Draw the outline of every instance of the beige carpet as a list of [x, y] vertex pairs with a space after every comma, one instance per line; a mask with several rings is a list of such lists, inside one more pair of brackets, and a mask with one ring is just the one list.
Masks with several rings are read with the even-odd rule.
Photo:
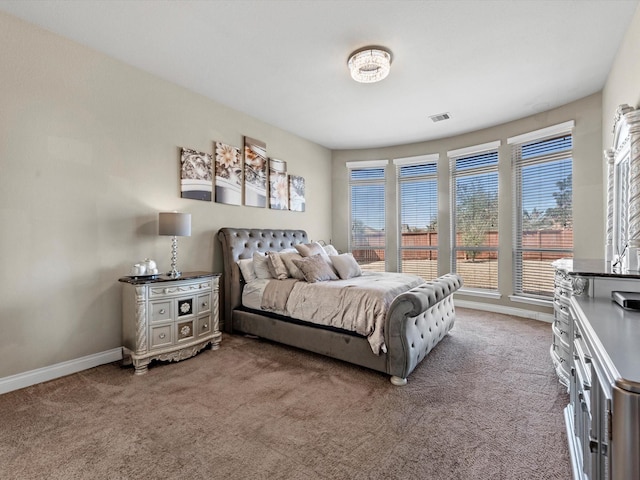
[[154, 365], [146, 376], [132, 376], [132, 369], [111, 364], [0, 396], [0, 479], [455, 479], [569, 479], [571, 475], [562, 412], [569, 398], [558, 383], [548, 355], [552, 327], [546, 323], [458, 308], [458, 320], [450, 335], [441, 342], [412, 374], [406, 387], [393, 387], [385, 375], [287, 347], [226, 334], [220, 351], [207, 351], [180, 363]]

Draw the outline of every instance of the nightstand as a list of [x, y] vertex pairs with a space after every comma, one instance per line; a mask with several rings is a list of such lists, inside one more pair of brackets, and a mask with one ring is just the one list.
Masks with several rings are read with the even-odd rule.
[[191, 357], [210, 344], [212, 349], [218, 349], [221, 341], [221, 333], [219, 329], [219, 281], [220, 275], [207, 272], [185, 272], [177, 280], [164, 275], [153, 277], [123, 277], [118, 280], [123, 284], [122, 301], [123, 363], [135, 365], [135, 374], [146, 374], [150, 360], [179, 361]]

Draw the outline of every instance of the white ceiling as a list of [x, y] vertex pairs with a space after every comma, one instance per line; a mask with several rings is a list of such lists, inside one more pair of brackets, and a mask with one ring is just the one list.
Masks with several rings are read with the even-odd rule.
[[[522, 118], [601, 91], [618, 47], [636, 9], [639, 0], [397, 0], [393, 1], [323, 0], [171, 0], [58, 0], [32, 1], [0, 0], [0, 9], [152, 73], [233, 108], [332, 149], [388, 146], [446, 137]], [[351, 79], [345, 62], [353, 49], [372, 44], [385, 46], [394, 53], [391, 74], [378, 84], [358, 84]], [[448, 111], [452, 119], [435, 124], [427, 117]]]

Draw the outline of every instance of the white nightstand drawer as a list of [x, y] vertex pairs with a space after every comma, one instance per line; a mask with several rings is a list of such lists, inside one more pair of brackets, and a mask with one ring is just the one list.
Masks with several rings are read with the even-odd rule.
[[155, 348], [163, 346], [169, 345], [173, 344], [172, 331], [173, 324], [171, 324], [161, 326], [151, 327], [151, 348]]
[[195, 297], [190, 297], [188, 298], [181, 298], [177, 300], [177, 318], [193, 315], [194, 313], [194, 303]]
[[198, 313], [203, 313], [209, 311], [211, 306], [210, 303], [210, 295], [208, 292], [207, 294], [199, 295], [198, 298]]
[[178, 342], [189, 340], [193, 338], [195, 334], [194, 329], [194, 320], [188, 320], [186, 321], [181, 321], [176, 324], [176, 337]]
[[172, 316], [171, 307], [171, 301], [165, 301], [163, 302], [155, 302], [151, 303], [151, 322], [155, 322], [171, 320]]
[[212, 325], [211, 318], [208, 314], [207, 316], [199, 317], [197, 320], [197, 335], [200, 336], [209, 334], [212, 330]]

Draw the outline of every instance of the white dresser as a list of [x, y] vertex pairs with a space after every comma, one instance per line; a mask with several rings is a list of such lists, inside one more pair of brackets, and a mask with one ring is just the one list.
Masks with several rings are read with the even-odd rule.
[[640, 273], [614, 273], [604, 260], [559, 260], [553, 263], [556, 270], [556, 290], [554, 300], [556, 319], [554, 323], [551, 355], [561, 382], [568, 382], [570, 401], [565, 410], [565, 419], [574, 480], [640, 480], [640, 311], [624, 309], [611, 300], [611, 291], [640, 292]]
[[184, 272], [180, 278], [174, 279], [162, 275], [154, 278], [136, 277], [124, 277], [119, 279], [123, 286], [122, 297], [122, 309], [123, 355], [125, 363], [133, 363], [136, 374], [145, 374], [151, 360], [178, 361], [191, 357], [210, 344], [213, 349], [217, 349], [221, 341], [221, 333], [219, 329], [219, 275], [206, 272]]

